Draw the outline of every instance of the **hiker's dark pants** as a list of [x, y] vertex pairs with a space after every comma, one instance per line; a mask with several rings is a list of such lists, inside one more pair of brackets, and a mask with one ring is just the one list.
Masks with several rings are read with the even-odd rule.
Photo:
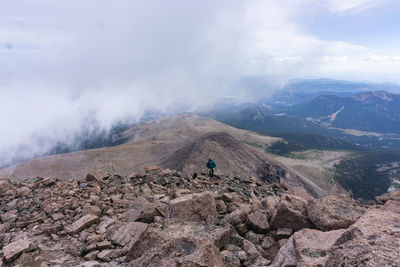
[[209, 171], [209, 176], [212, 177], [213, 177], [214, 173], [214, 169], [212, 168], [210, 168]]

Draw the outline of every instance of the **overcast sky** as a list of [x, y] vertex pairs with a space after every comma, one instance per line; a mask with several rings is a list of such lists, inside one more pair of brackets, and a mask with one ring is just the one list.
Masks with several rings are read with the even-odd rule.
[[[47, 136], [50, 144], [54, 140], [67, 139], [86, 122], [88, 116], [93, 116], [102, 126], [107, 127], [117, 120], [126, 117], [140, 118], [144, 110], [151, 108], [167, 110], [182, 104], [192, 108], [202, 106], [224, 95], [229, 86], [216, 88], [211, 81], [215, 77], [237, 77], [243, 75], [265, 75], [278, 77], [284, 81], [292, 78], [311, 77], [400, 82], [400, 0], [278, 0], [262, 1], [192, 0], [145, 1], [103, 0], [0, 0], [0, 122], [2, 126], [0, 133], [0, 150], [6, 151], [18, 144], [31, 144], [36, 135]], [[46, 150], [47, 146], [31, 148]]]

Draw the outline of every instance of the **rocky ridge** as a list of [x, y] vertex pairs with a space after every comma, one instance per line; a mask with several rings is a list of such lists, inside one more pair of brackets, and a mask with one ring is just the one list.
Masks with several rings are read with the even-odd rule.
[[34, 177], [15, 184], [6, 179], [0, 180], [1, 205], [0, 210], [0, 266], [211, 266], [399, 266], [400, 214], [398, 191], [378, 197], [378, 205], [362, 204], [342, 195], [314, 199], [301, 188], [294, 188], [281, 184], [265, 184], [255, 177], [217, 176], [211, 179], [202, 174], [188, 177], [179, 172], [155, 166], [146, 168], [146, 172], [122, 176], [96, 171], [89, 173], [83, 181], [63, 181], [50, 177], [46, 178]]

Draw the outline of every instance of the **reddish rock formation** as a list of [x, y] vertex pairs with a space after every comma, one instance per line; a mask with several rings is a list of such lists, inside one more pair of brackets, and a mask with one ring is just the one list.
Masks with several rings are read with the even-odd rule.
[[146, 199], [142, 197], [138, 197], [133, 201], [129, 210], [125, 213], [125, 217], [127, 221], [139, 221], [143, 222], [150, 223], [154, 221], [154, 216], [158, 215], [157, 214], [155, 205]]
[[307, 212], [307, 201], [301, 197], [290, 195], [284, 195], [275, 209], [271, 219], [271, 226], [276, 229], [281, 228], [290, 228], [297, 231], [303, 228], [311, 228], [312, 224], [308, 217]]
[[318, 199], [310, 200], [307, 209], [308, 216], [315, 226], [321, 230], [327, 231], [331, 230], [347, 228], [358, 220], [362, 216], [365, 211], [365, 208], [361, 206], [361, 204], [356, 201], [345, 195], [331, 195]]
[[344, 231], [345, 230], [336, 230], [328, 232], [323, 232], [318, 230], [308, 229], [302, 229], [294, 234], [285, 244], [280, 250], [271, 266], [275, 267], [280, 266], [324, 266], [330, 255], [330, 251], [332, 247]]
[[326, 265], [331, 267], [336, 266], [400, 266], [400, 214], [384, 208], [380, 207], [378, 208], [372, 208], [361, 217], [358, 221], [345, 231], [335, 243], [328, 261]]
[[179, 222], [171, 220], [166, 220], [163, 225], [157, 224], [153, 224], [146, 232], [141, 239], [136, 242], [132, 247], [127, 257], [132, 260], [129, 266], [224, 266], [219, 250], [230, 242], [231, 230], [229, 227], [221, 228], [213, 226], [206, 226], [199, 223], [191, 222]]
[[249, 227], [249, 228], [253, 230], [257, 233], [267, 233], [269, 229], [269, 225], [267, 217], [262, 211], [258, 210], [255, 211], [247, 215], [247, 219]]
[[[300, 266], [399, 266], [400, 208], [396, 193], [387, 194], [377, 199], [385, 205], [364, 207], [352, 199], [334, 196], [316, 199], [288, 194], [297, 191], [283, 185], [266, 185], [253, 178], [224, 176], [211, 179], [201, 174], [194, 178], [184, 177], [178, 172], [156, 167], [132, 178], [95, 172], [91, 173], [84, 182], [70, 181], [60, 181], [55, 178], [45, 178], [35, 177], [19, 183], [12, 183], [8, 180], [0, 180], [0, 195], [1, 199], [0, 214], [0, 266], [163, 266], [270, 266]], [[348, 228], [326, 232], [308, 228], [317, 227], [327, 230], [339, 227]]]
[[400, 201], [400, 191], [394, 191], [378, 196], [375, 198], [376, 200], [379, 204], [383, 204], [390, 200], [399, 201]]
[[3, 247], [3, 251], [4, 257], [6, 261], [9, 261], [15, 258], [24, 252], [28, 252], [34, 250], [36, 247], [31, 240], [27, 239], [20, 239]]
[[217, 212], [214, 198], [211, 193], [207, 192], [203, 192], [205, 193], [187, 195], [170, 201], [168, 208], [167, 217], [170, 218], [175, 218], [184, 220], [197, 221], [206, 220], [208, 216], [216, 216]]

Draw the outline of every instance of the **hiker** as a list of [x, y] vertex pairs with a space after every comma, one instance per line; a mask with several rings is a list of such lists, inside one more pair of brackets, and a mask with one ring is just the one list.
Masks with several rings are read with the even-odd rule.
[[207, 163], [207, 165], [206, 165], [209, 170], [209, 176], [212, 177], [214, 176], [214, 168], [216, 168], [216, 163], [211, 159], [209, 159]]

